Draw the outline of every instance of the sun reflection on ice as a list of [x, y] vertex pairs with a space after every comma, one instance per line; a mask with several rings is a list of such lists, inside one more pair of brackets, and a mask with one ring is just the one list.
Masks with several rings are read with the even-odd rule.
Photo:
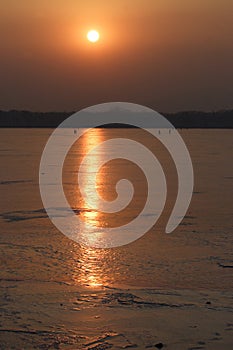
[[[94, 170], [98, 164], [102, 161], [101, 160], [102, 155], [99, 153], [95, 153], [95, 154], [86, 158], [87, 160], [85, 166], [85, 182], [81, 185], [83, 186], [88, 199], [89, 203], [83, 202], [84, 209], [80, 214], [80, 218], [85, 222], [95, 226], [99, 226], [100, 213], [94, 208], [98, 208], [99, 198], [93, 195], [93, 189], [92, 185], [96, 178], [96, 174]], [[88, 154], [91, 149], [96, 146], [102, 142], [102, 137], [101, 132], [94, 131], [90, 133], [87, 133], [83, 140], [82, 146], [84, 155]], [[98, 176], [99, 181], [103, 183], [105, 179], [101, 178], [101, 172]], [[98, 186], [96, 183], [96, 188], [98, 191]]]
[[[99, 198], [93, 195], [93, 181], [96, 177], [95, 168], [101, 161], [104, 155], [99, 152], [92, 154], [85, 163], [85, 180], [83, 184], [86, 193], [88, 197], [89, 203], [86, 203], [80, 193], [77, 182], [77, 165], [80, 165], [82, 160], [90, 151], [94, 147], [103, 142], [104, 137], [102, 131], [99, 129], [95, 129], [85, 134], [78, 145], [73, 147], [69, 165], [69, 174], [74, 174], [71, 183], [77, 184], [73, 188], [71, 206], [77, 209], [81, 222], [79, 229], [82, 232], [83, 236], [88, 235], [89, 243], [92, 239], [94, 245], [95, 241], [101, 238], [101, 234], [98, 228], [106, 225], [106, 223], [101, 212], [95, 209], [98, 206]], [[108, 283], [109, 276], [106, 272], [109, 267], [108, 260], [113, 257], [107, 249], [97, 249], [89, 247], [83, 245], [79, 247], [77, 256], [76, 257], [73, 249], [73, 262], [74, 272], [72, 277], [75, 283], [94, 288], [102, 287]], [[104, 172], [99, 172], [96, 187], [100, 194], [106, 189], [101, 185], [105, 183]], [[95, 228], [95, 234], [93, 234], [93, 228], [90, 233], [90, 225]]]
[[82, 246], [81, 248], [80, 246], [81, 254], [80, 261], [81, 265], [80, 267], [78, 279], [81, 284], [84, 285], [92, 287], [100, 287], [104, 285], [105, 280], [102, 267], [103, 265], [103, 260], [105, 259], [103, 251]]

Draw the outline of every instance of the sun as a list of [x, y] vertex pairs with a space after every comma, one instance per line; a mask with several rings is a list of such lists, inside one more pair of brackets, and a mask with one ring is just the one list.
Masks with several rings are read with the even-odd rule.
[[98, 41], [100, 36], [98, 31], [94, 30], [90, 30], [87, 34], [87, 38], [90, 42], [94, 43]]

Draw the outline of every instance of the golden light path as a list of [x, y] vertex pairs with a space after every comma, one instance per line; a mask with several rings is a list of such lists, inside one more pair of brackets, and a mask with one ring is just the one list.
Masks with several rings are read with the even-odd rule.
[[[82, 246], [80, 248], [81, 254], [80, 258], [81, 266], [79, 270], [77, 281], [83, 285], [93, 287], [99, 287], [104, 284], [104, 280], [103, 265], [105, 257], [105, 253], [101, 250], [91, 248]], [[97, 145], [102, 142], [102, 135], [100, 130], [96, 129], [86, 135], [83, 140], [82, 147], [84, 154], [87, 154], [90, 150]], [[90, 186], [90, 181], [91, 177], [95, 177], [95, 173], [93, 173], [93, 165], [100, 162], [102, 154], [99, 154], [95, 156], [88, 158], [86, 170], [87, 175], [85, 184], [86, 192], [91, 199], [92, 189]], [[98, 211], [92, 210], [86, 210], [81, 214], [83, 217], [83, 231], [87, 233], [87, 226], [85, 225], [85, 221], [90, 222], [94, 225], [99, 221], [99, 215]], [[93, 205], [96, 205], [96, 203], [93, 199]], [[79, 203], [76, 204], [79, 206]], [[93, 236], [93, 240], [95, 239]]]

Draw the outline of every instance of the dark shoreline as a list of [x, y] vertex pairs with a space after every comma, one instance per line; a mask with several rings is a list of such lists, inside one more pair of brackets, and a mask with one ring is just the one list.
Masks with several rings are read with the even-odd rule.
[[[180, 129], [185, 128], [187, 129], [192, 128], [203, 129], [201, 128], [210, 129], [233, 129], [233, 110], [223, 110], [225, 111], [211, 112], [206, 112], [192, 111], [173, 113], [160, 113], [163, 115], [172, 123], [174, 127]], [[43, 113], [39, 112], [21, 111], [11, 110], [13, 111], [0, 111], [0, 128], [55, 128], [67, 118], [75, 112], [47, 112]], [[132, 125], [111, 123], [100, 127], [107, 128], [136, 128]]]

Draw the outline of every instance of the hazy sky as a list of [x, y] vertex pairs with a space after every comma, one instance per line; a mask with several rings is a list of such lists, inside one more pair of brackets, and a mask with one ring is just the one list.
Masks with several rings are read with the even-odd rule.
[[[213, 110], [233, 108], [233, 0], [108, 0], [104, 1], [86, 0], [0, 0], [0, 109], [23, 109], [41, 111], [72, 111], [101, 102], [122, 101], [139, 103], [163, 112], [182, 110]], [[86, 31], [93, 28], [99, 30], [101, 38], [97, 44], [90, 44], [86, 39]]]

